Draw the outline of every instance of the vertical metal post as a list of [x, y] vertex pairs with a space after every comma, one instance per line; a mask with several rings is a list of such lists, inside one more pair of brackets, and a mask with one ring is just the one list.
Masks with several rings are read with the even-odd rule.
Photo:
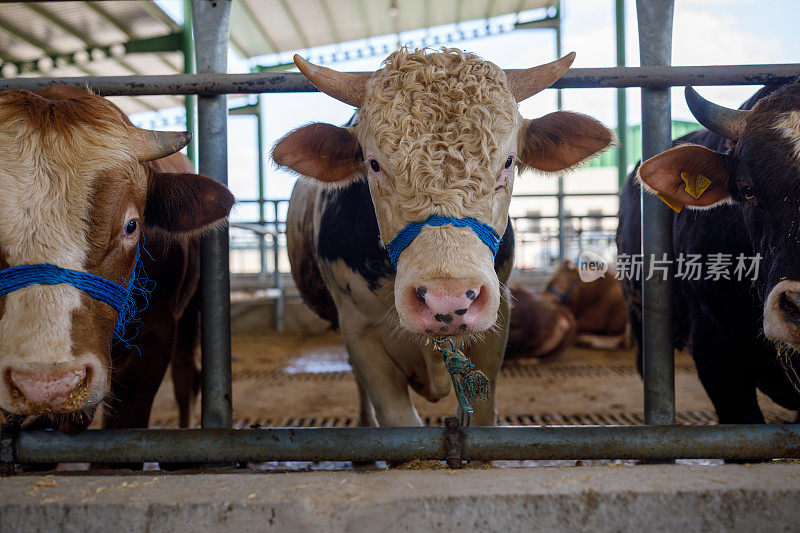
[[[675, 424], [674, 351], [671, 272], [666, 278], [658, 274], [647, 280], [652, 260], [662, 260], [665, 253], [671, 258], [672, 244], [672, 212], [655, 196], [641, 192], [643, 274], [643, 345], [644, 411], [646, 424]], [[641, 65], [669, 65], [671, 61], [671, 46], [674, 8], [673, 0], [637, 0], [637, 10]], [[671, 104], [669, 87], [654, 89], [642, 89], [642, 159], [651, 157], [671, 147]]]
[[[558, 255], [559, 263], [564, 260], [566, 253], [565, 221], [564, 200], [564, 187], [563, 176], [559, 176], [557, 180], [557, 193], [558, 237], [559, 246], [558, 247]], [[556, 15], [558, 23], [555, 28], [556, 36], [556, 57], [560, 58], [563, 54], [560, 22], [561, 18], [560, 3], [556, 7], [557, 12]], [[557, 110], [563, 110], [563, 97], [561, 89], [557, 89]]]
[[[228, 224], [203, 239], [201, 244], [202, 332], [202, 428], [227, 428], [232, 426], [230, 303], [229, 254]], [[198, 73], [226, 73], [227, 66], [230, 14], [230, 0], [191, 0], [195, 19], [194, 30]], [[205, 96], [200, 95], [198, 99], [199, 171], [227, 185], [227, 104], [225, 95]]]
[[[266, 223], [265, 214], [266, 176], [265, 174], [266, 170], [264, 162], [264, 140], [265, 136], [263, 115], [264, 113], [264, 107], [262, 95], [258, 95], [256, 111], [257, 137], [257, 147], [258, 153], [257, 157], [258, 171], [258, 222], [260, 226], [264, 227]], [[267, 276], [267, 258], [266, 239], [265, 235], [261, 235], [259, 241], [259, 251], [260, 263], [259, 280], [265, 283]]]
[[[618, 179], [619, 189], [621, 190], [627, 178], [627, 170], [628, 166], [627, 153], [627, 109], [626, 88], [619, 88], [617, 91], [617, 134], [619, 145], [617, 150], [618, 156]], [[624, 67], [626, 63], [625, 14], [625, 0], [616, 0], [616, 46], [617, 66]]]
[[274, 326], [276, 331], [282, 332], [284, 328], [285, 317], [284, 312], [284, 296], [279, 265], [280, 247], [279, 238], [280, 234], [279, 223], [279, 201], [273, 201], [274, 213], [274, 233], [272, 234], [273, 240], [273, 285], [277, 292], [274, 309]]
[[[192, 11], [191, 0], [184, 0], [184, 17], [182, 37], [182, 50], [184, 61], [184, 73], [190, 74], [195, 72], [195, 53], [193, 35]], [[197, 95], [185, 95], [186, 130], [196, 136], [196, 113]], [[194, 139], [187, 147], [187, 155], [197, 169], [197, 141], [195, 136]]]

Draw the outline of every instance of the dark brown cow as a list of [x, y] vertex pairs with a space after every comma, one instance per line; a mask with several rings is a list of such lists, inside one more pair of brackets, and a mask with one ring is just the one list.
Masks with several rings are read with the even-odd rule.
[[107, 405], [106, 427], [146, 427], [153, 398], [171, 359], [184, 426], [198, 381], [194, 357], [198, 335], [198, 235], [226, 218], [235, 200], [227, 189], [212, 179], [192, 173], [187, 159], [179, 154], [154, 162], [181, 149], [189, 140], [189, 134], [152, 132], [135, 128], [114, 104], [87, 91], [68, 87], [52, 87], [39, 92], [9, 91], [0, 93], [0, 257], [0, 271], [23, 265], [50, 265], [95, 275], [124, 285], [133, 274], [138, 248], [147, 277], [156, 284], [146, 310], [128, 326], [124, 336], [132, 347], [112, 343], [117, 313], [113, 307], [68, 284], [30, 285], [0, 297], [0, 411], [15, 424], [39, 415], [64, 432], [84, 430], [99, 405]]
[[576, 319], [566, 307], [542, 295], [529, 290], [517, 283], [510, 287], [512, 303], [509, 334], [505, 359], [510, 360], [522, 357], [533, 357], [543, 359], [552, 359], [558, 356], [574, 342], [576, 333]]

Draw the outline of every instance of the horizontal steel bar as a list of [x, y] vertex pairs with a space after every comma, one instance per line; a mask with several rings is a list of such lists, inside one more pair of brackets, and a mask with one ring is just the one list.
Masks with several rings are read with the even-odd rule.
[[[318, 91], [301, 73], [278, 72], [262, 72], [245, 74], [188, 74], [144, 76], [75, 77], [59, 78], [0, 78], [0, 90], [20, 89], [37, 90], [51, 85], [64, 84], [80, 87], [89, 86], [106, 96], [128, 95], [203, 94], [201, 95], [312, 92]], [[591, 88], [658, 87], [692, 85], [753, 85], [787, 83], [796, 79], [800, 73], [800, 64], [764, 64], [760, 65], [692, 66], [679, 67], [659, 66], [594, 68], [573, 68], [554, 84], [552, 88]]]
[[[297, 429], [123, 430], [94, 430], [71, 436], [51, 431], [23, 431], [16, 437], [14, 444], [16, 461], [26, 463], [51, 462], [210, 462], [214, 463], [280, 461], [305, 461], [446, 460], [445, 428], [301, 428]], [[718, 425], [713, 426], [598, 426], [465, 428], [460, 432], [464, 460], [642, 459], [653, 460], [701, 458], [744, 459], [800, 458], [800, 425], [760, 425], [746, 426]]]
[[243, 461], [297, 461], [350, 460], [363, 461], [417, 459], [436, 459], [443, 456], [443, 428], [340, 428], [310, 429], [295, 429], [234, 430], [226, 429], [154, 430], [132, 429], [110, 430], [92, 430], [70, 436], [51, 431], [22, 431], [15, 442], [15, 459], [20, 462], [139, 462], [143, 461], [228, 463]]

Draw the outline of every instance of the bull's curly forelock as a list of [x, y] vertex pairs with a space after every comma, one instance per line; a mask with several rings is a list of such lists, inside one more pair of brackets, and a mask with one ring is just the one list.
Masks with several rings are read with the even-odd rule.
[[361, 121], [357, 129], [361, 142], [370, 137], [375, 143], [381, 159], [380, 163], [394, 181], [397, 198], [410, 218], [420, 217], [445, 207], [448, 212], [465, 212], [491, 197], [498, 168], [508, 155], [503, 151], [519, 119], [516, 102], [508, 86], [505, 74], [499, 67], [472, 54], [455, 49], [444, 48], [436, 52], [400, 49], [389, 56], [367, 84], [367, 97], [360, 111]]

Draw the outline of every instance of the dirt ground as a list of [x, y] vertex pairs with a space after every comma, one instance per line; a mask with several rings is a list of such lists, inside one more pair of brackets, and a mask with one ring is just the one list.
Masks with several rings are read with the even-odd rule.
[[[263, 426], [316, 426], [345, 427], [356, 425], [358, 408], [356, 388], [343, 345], [335, 332], [317, 335], [236, 336], [233, 340], [233, 386], [234, 418], [236, 427]], [[535, 359], [514, 361], [502, 370], [498, 385], [498, 406], [501, 425], [637, 424], [642, 422], [642, 383], [634, 366], [634, 350], [594, 350], [572, 347], [556, 360], [542, 363]], [[679, 353], [676, 357], [676, 406], [679, 423], [714, 423], [716, 419], [711, 405], [699, 382], [690, 355]], [[171, 384], [167, 379], [158, 392], [151, 418], [151, 427], [174, 427], [177, 422], [177, 412]], [[428, 424], [439, 424], [441, 417], [454, 415], [455, 409], [453, 394], [434, 405], [411, 392], [417, 409]], [[795, 414], [779, 407], [764, 396], [759, 396], [761, 406], [770, 422], [793, 421]]]

